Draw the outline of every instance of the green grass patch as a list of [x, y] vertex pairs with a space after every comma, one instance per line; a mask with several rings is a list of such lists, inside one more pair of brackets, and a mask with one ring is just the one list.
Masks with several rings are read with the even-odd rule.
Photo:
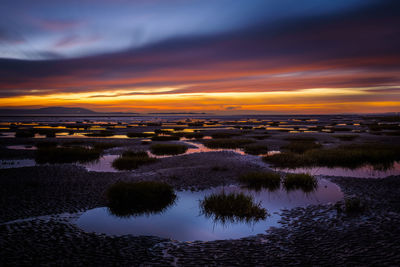
[[218, 194], [212, 194], [206, 197], [200, 202], [200, 206], [203, 214], [208, 218], [212, 218], [216, 222], [220, 222], [224, 224], [228, 222], [232, 223], [245, 221], [246, 222], [254, 222], [265, 219], [267, 215], [266, 209], [262, 208], [260, 203], [255, 203], [253, 197], [246, 195], [242, 193], [227, 193], [223, 192]]
[[156, 155], [175, 155], [182, 154], [186, 152], [188, 148], [186, 145], [176, 144], [152, 144], [150, 147], [151, 152]]
[[314, 191], [317, 187], [318, 183], [316, 178], [312, 175], [303, 173], [298, 173], [300, 174], [286, 174], [285, 179], [284, 177], [283, 184], [284, 188], [288, 191], [300, 189], [304, 191], [305, 192], [309, 192]]
[[122, 217], [136, 216], [144, 214], [149, 214], [158, 213], [163, 211], [174, 203], [176, 196], [173, 187], [165, 183], [148, 181], [149, 182], [118, 182], [112, 185], [107, 189], [106, 194], [109, 209], [111, 213], [117, 216]]
[[136, 169], [140, 166], [142, 165], [154, 163], [157, 159], [148, 156], [148, 154], [144, 151], [124, 151], [121, 156], [113, 161], [112, 165], [115, 169], [122, 170], [131, 170]]
[[49, 163], [71, 163], [78, 162], [83, 163], [93, 161], [98, 159], [101, 154], [101, 150], [93, 149], [82, 147], [42, 147], [35, 151], [35, 161], [40, 164]]
[[244, 152], [248, 154], [255, 155], [265, 154], [268, 153], [268, 149], [267, 145], [257, 144], [248, 144], [250, 145], [246, 145], [242, 148], [244, 148]]
[[204, 143], [205, 146], [209, 148], [216, 148], [214, 149], [221, 148], [232, 149], [237, 148], [241, 148], [249, 144], [254, 143], [254, 140], [248, 139], [213, 139], [211, 140], [206, 140]]
[[250, 172], [239, 177], [239, 181], [244, 184], [249, 188], [257, 190], [264, 188], [269, 189], [271, 192], [280, 188], [281, 177], [280, 174], [272, 172]]

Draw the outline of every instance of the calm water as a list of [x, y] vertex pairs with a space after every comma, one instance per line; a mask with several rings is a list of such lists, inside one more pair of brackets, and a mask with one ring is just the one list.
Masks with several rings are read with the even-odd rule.
[[333, 203], [342, 199], [343, 194], [338, 186], [326, 180], [320, 179], [318, 188], [315, 192], [306, 194], [298, 190], [287, 193], [283, 189], [272, 192], [265, 190], [257, 192], [243, 189], [238, 186], [229, 186], [224, 188], [225, 192], [240, 191], [253, 195], [256, 202], [261, 202], [262, 207], [266, 208], [270, 215], [264, 220], [249, 224], [242, 222], [223, 224], [216, 222], [211, 218], [206, 218], [201, 212], [199, 205], [199, 201], [209, 194], [215, 192], [222, 192], [222, 187], [197, 192], [183, 191], [177, 192], [178, 199], [174, 205], [161, 214], [123, 218], [117, 217], [111, 214], [107, 207], [98, 208], [87, 211], [76, 222], [78, 226], [85, 231], [90, 232], [104, 233], [111, 235], [124, 235], [129, 234], [137, 236], [142, 235], [150, 235], [182, 241], [188, 241], [201, 240], [205, 241], [225, 239], [235, 239], [258, 234], [263, 233], [272, 226], [279, 226], [280, 212], [281, 209], [316, 204]]

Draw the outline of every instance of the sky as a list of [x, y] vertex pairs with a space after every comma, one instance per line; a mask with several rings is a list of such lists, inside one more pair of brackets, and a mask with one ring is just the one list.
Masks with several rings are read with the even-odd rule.
[[147, 0], [2, 0], [0, 11], [0, 108], [37, 108], [50, 106], [83, 107], [98, 111], [149, 112], [207, 112], [219, 114], [307, 114], [400, 112], [400, 1], [377, 0]]

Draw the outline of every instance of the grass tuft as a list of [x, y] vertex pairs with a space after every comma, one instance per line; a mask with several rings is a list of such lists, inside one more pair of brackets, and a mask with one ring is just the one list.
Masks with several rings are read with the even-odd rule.
[[265, 219], [267, 215], [266, 209], [262, 208], [260, 203], [254, 203], [253, 197], [246, 195], [242, 193], [226, 193], [224, 192], [219, 194], [212, 194], [206, 197], [200, 202], [200, 206], [203, 214], [208, 218], [212, 218], [216, 222], [220, 222], [223, 224], [230, 222], [232, 223], [244, 221], [248, 223], [250, 222], [254, 222]]
[[111, 213], [117, 216], [122, 217], [136, 216], [144, 214], [150, 215], [148, 214], [158, 213], [163, 211], [174, 203], [176, 196], [173, 187], [165, 183], [159, 182], [148, 181], [146, 182], [118, 182], [112, 185], [107, 189], [106, 194], [109, 209]]
[[130, 170], [137, 169], [139, 166], [147, 164], [153, 163], [157, 160], [154, 158], [149, 157], [147, 153], [144, 151], [124, 151], [121, 156], [113, 161], [112, 165], [115, 169], [122, 170]]

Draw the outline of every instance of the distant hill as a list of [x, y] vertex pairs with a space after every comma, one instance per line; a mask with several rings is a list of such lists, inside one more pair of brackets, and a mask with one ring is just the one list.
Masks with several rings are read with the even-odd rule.
[[82, 108], [57, 107], [45, 107], [47, 108], [33, 109], [0, 109], [0, 115], [49, 115], [53, 114], [64, 115], [75, 115], [86, 114], [88, 115], [99, 114], [96, 112], [88, 109]]

